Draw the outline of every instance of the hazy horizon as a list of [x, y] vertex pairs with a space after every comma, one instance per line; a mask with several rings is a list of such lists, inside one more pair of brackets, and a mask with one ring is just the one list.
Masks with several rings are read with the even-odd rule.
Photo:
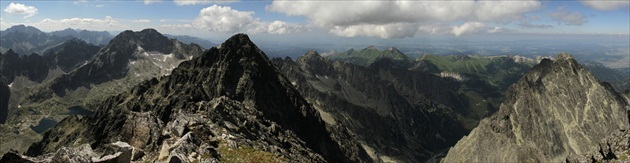
[[[200, 1], [182, 0], [167, 1], [155, 0], [133, 1], [78, 1], [1, 1], [0, 6], [3, 13], [0, 19], [0, 30], [5, 30], [11, 26], [21, 24], [35, 27], [46, 32], [62, 30], [69, 28], [109, 32], [113, 35], [125, 30], [137, 31], [148, 28], [153, 28], [164, 34], [193, 36], [219, 43], [236, 33], [246, 33], [272, 57], [298, 56], [311, 49], [323, 52], [332, 50], [341, 51], [353, 48], [358, 49], [373, 45], [380, 47], [397, 47], [410, 56], [416, 56], [427, 53], [434, 54], [522, 55], [528, 56], [541, 55], [553, 55], [557, 52], [576, 53], [577, 59], [597, 61], [611, 67], [630, 67], [630, 1], [474, 1], [345, 1], [341, 2], [323, 1]], [[527, 52], [526, 47], [534, 50]]]

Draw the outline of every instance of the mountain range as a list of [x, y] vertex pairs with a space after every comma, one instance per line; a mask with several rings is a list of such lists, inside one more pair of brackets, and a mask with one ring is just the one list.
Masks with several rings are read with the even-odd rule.
[[[152, 29], [147, 29], [139, 32], [127, 31], [121, 33], [102, 48], [85, 42], [79, 39], [71, 38], [60, 45], [49, 49], [41, 55], [35, 53], [28, 56], [21, 56], [10, 49], [4, 54], [0, 53], [0, 71], [3, 81], [10, 89], [8, 104], [2, 104], [8, 108], [1, 107], [3, 114], [0, 120], [6, 123], [6, 128], [2, 128], [2, 138], [7, 138], [11, 141], [3, 141], [2, 151], [6, 151], [15, 143], [29, 143], [41, 138], [38, 134], [71, 114], [89, 114], [94, 106], [99, 104], [106, 97], [120, 93], [142, 81], [168, 74], [181, 62], [202, 54], [204, 49], [195, 44], [185, 44], [173, 39], [168, 38]], [[25, 150], [25, 146], [20, 145], [18, 149]]]
[[[20, 55], [28, 55], [35, 53], [42, 55], [48, 49], [58, 46], [67, 40], [76, 39], [82, 40], [87, 43], [101, 47], [107, 45], [115, 37], [106, 31], [93, 31], [67, 28], [63, 30], [48, 32], [44, 32], [32, 26], [17, 25], [6, 29], [6, 30], [0, 32], [0, 52], [5, 53], [10, 49]], [[176, 39], [186, 44], [195, 43], [206, 49], [217, 45], [202, 38], [183, 35], [166, 35], [167, 37]]]
[[[345, 52], [322, 55], [315, 51], [309, 51], [294, 60], [288, 57], [270, 59], [246, 34], [236, 34], [225, 41], [206, 50], [198, 44], [181, 42], [153, 29], [139, 31], [124, 31], [99, 47], [75, 36], [38, 54], [23, 55], [11, 49], [0, 54], [0, 117], [5, 123], [0, 125], [1, 162], [27, 161], [42, 162], [172, 162], [416, 162], [435, 161], [456, 162], [583, 161], [592, 158], [597, 161], [621, 159], [628, 147], [623, 145], [629, 116], [624, 111], [630, 100], [629, 77], [621, 70], [615, 70], [593, 63], [578, 63], [571, 55], [563, 53], [553, 57], [454, 55], [447, 56], [427, 55], [412, 59], [395, 48], [380, 50], [373, 45], [358, 51], [351, 49]], [[20, 33], [33, 35], [41, 31], [25, 27]], [[64, 33], [73, 33], [68, 28]]]

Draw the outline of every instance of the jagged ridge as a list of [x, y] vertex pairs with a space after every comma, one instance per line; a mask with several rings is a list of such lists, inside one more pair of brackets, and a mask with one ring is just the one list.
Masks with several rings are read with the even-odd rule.
[[551, 161], [556, 162], [564, 160], [568, 154], [579, 154], [593, 150], [599, 140], [619, 129], [624, 129], [628, 127], [628, 118], [623, 107], [628, 104], [607, 83], [601, 83], [597, 80], [568, 54], [558, 54], [555, 61], [544, 59], [515, 84], [510, 87], [505, 100], [497, 113], [483, 120], [468, 136], [463, 138], [451, 149], [443, 161], [448, 162], [544, 162]]

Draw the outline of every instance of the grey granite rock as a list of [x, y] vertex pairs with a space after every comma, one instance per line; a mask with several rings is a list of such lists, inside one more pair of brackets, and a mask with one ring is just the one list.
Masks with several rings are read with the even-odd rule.
[[509, 88], [506, 99], [502, 104], [498, 112], [482, 121], [469, 135], [463, 138], [453, 147], [449, 151], [443, 162], [557, 162], [564, 161], [569, 154], [580, 154], [595, 150], [600, 140], [614, 131], [628, 128], [628, 117], [624, 108], [628, 103], [607, 84], [602, 84], [568, 54], [558, 54], [555, 60], [544, 59], [518, 82]]

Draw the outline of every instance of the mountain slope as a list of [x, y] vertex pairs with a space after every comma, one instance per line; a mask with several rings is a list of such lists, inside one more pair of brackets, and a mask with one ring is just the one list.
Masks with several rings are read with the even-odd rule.
[[335, 61], [340, 61], [350, 63], [361, 66], [367, 66], [382, 58], [387, 58], [399, 64], [405, 65], [412, 61], [408, 57], [397, 49], [392, 47], [382, 51], [374, 46], [370, 46], [366, 48], [356, 52], [353, 48], [345, 52], [331, 55], [327, 56], [330, 60]]
[[321, 56], [316, 51], [309, 51], [294, 62], [289, 58], [273, 60], [274, 64], [290, 79], [292, 83], [302, 94], [322, 115], [325, 121], [330, 124], [345, 126], [358, 136], [362, 142], [362, 147], [369, 151], [373, 159], [385, 161], [422, 162], [456, 142], [466, 131], [458, 121], [456, 115], [443, 101], [450, 101], [457, 97], [452, 91], [453, 82], [428, 74], [401, 69], [388, 59], [377, 60], [367, 68], [343, 62], [334, 62]]
[[87, 43], [84, 41], [79, 39], [73, 38], [56, 47], [50, 49], [46, 51], [43, 55], [49, 63], [51, 69], [59, 68], [66, 73], [78, 68], [92, 59], [97, 53], [100, 49], [100, 47]]
[[[0, 136], [2, 147], [0, 153], [4, 153], [12, 146], [17, 146], [17, 150], [22, 151], [26, 150], [25, 145], [41, 139], [40, 133], [46, 130], [69, 115], [76, 114], [82, 115], [89, 114], [108, 97], [125, 91], [142, 81], [168, 74], [180, 63], [202, 53], [203, 49], [196, 45], [187, 45], [164, 36], [151, 28], [137, 32], [127, 31], [122, 33], [107, 46], [102, 49], [74, 38], [58, 47], [50, 49], [43, 57], [38, 55], [18, 57], [18, 55], [4, 55], [0, 58], [16, 58], [20, 60], [28, 59], [28, 62], [0, 61], [0, 69], [6, 65], [17, 65], [20, 71], [0, 71], [4, 77], [6, 72], [11, 78], [5, 78], [5, 82], [11, 85], [11, 97], [9, 104], [7, 120]], [[41, 57], [41, 63], [30, 61]], [[29, 138], [27, 139], [14, 139], [13, 137]], [[91, 54], [95, 49], [99, 52]], [[69, 73], [64, 73], [64, 69]]]
[[448, 153], [442, 161], [448, 162], [556, 162], [564, 160], [570, 154], [579, 154], [593, 150], [599, 141], [613, 132], [628, 127], [628, 118], [623, 107], [628, 103], [609, 86], [600, 82], [568, 54], [558, 54], [555, 60], [544, 59], [508, 90], [506, 99], [502, 104], [498, 112], [482, 121], [469, 135], [461, 139]]
[[170, 35], [166, 34], [164, 35], [170, 38], [176, 39], [181, 42], [187, 44], [195, 43], [206, 49], [208, 49], [217, 45], [217, 44], [214, 43], [207, 40], [196, 37], [189, 36], [185, 35]]
[[626, 72], [623, 72], [621, 69], [619, 70], [612, 69], [607, 67], [600, 63], [594, 62], [587, 62], [582, 65], [587, 69], [598, 79], [602, 81], [605, 81], [610, 83], [616, 91], [621, 92], [622, 92], [630, 86], [627, 82], [630, 78], [630, 73]]
[[5, 52], [11, 49], [16, 53], [20, 55], [28, 55], [34, 53], [40, 54], [44, 53], [48, 49], [57, 46], [61, 44], [72, 37], [61, 37], [50, 34], [43, 32], [38, 29], [34, 27], [21, 25], [16, 25], [18, 26], [13, 26], [2, 32], [2, 37], [0, 37], [0, 52]]
[[5, 83], [12, 83], [16, 77], [25, 76], [28, 80], [33, 81], [40, 83], [48, 76], [49, 70], [48, 68], [49, 66], [45, 58], [37, 54], [34, 54], [21, 56], [13, 51], [14, 50], [9, 49], [6, 53], [0, 55], [0, 75], [3, 79]]
[[187, 45], [177, 41], [169, 39], [153, 29], [146, 29], [139, 32], [125, 31], [120, 34], [113, 39], [108, 46], [99, 51], [96, 58], [90, 62], [74, 71], [57, 79], [53, 83], [50, 87], [58, 96], [65, 96], [65, 89], [74, 90], [79, 87], [88, 87], [92, 84], [98, 84], [125, 77], [135, 66], [133, 61], [139, 58], [146, 57], [161, 58], [162, 61], [166, 62], [174, 59], [174, 63], [166, 63], [168, 67], [163, 66], [159, 63], [151, 62], [159, 67], [158, 72], [162, 69], [171, 69], [183, 60], [199, 54], [203, 51], [200, 47], [193, 45]]
[[103, 31], [99, 31], [77, 30], [69, 28], [63, 30], [50, 32], [50, 34], [55, 35], [61, 37], [65, 37], [69, 36], [77, 38], [94, 45], [106, 45], [113, 37], [109, 32]]
[[[291, 161], [321, 161], [342, 162], [363, 160], [360, 149], [353, 142], [349, 135], [344, 135], [342, 131], [334, 133], [329, 132], [316, 110], [311, 107], [291, 85], [287, 79], [276, 70], [262, 51], [243, 34], [237, 34], [229, 39], [218, 48], [212, 48], [202, 55], [182, 63], [169, 75], [162, 78], [145, 81], [128, 91], [105, 100], [98, 108], [94, 115], [86, 118], [69, 117], [45, 134], [43, 140], [31, 146], [26, 154], [33, 156], [56, 151], [62, 147], [69, 147], [87, 143], [96, 149], [106, 148], [107, 144], [119, 141], [128, 142], [131, 146], [145, 152], [136, 160], [153, 161], [198, 161], [223, 160], [230, 158], [229, 152], [217, 152], [224, 148], [231, 148], [238, 151], [244, 148], [270, 153]], [[244, 157], [237, 155], [231, 157]]]
[[[2, 81], [4, 80], [0, 80], [0, 95], [2, 95], [0, 98], [0, 124], [3, 124], [6, 120], [8, 113], [8, 104], [10, 96], [10, 88]], [[1, 75], [0, 78], [1, 79], [2, 79]]]

